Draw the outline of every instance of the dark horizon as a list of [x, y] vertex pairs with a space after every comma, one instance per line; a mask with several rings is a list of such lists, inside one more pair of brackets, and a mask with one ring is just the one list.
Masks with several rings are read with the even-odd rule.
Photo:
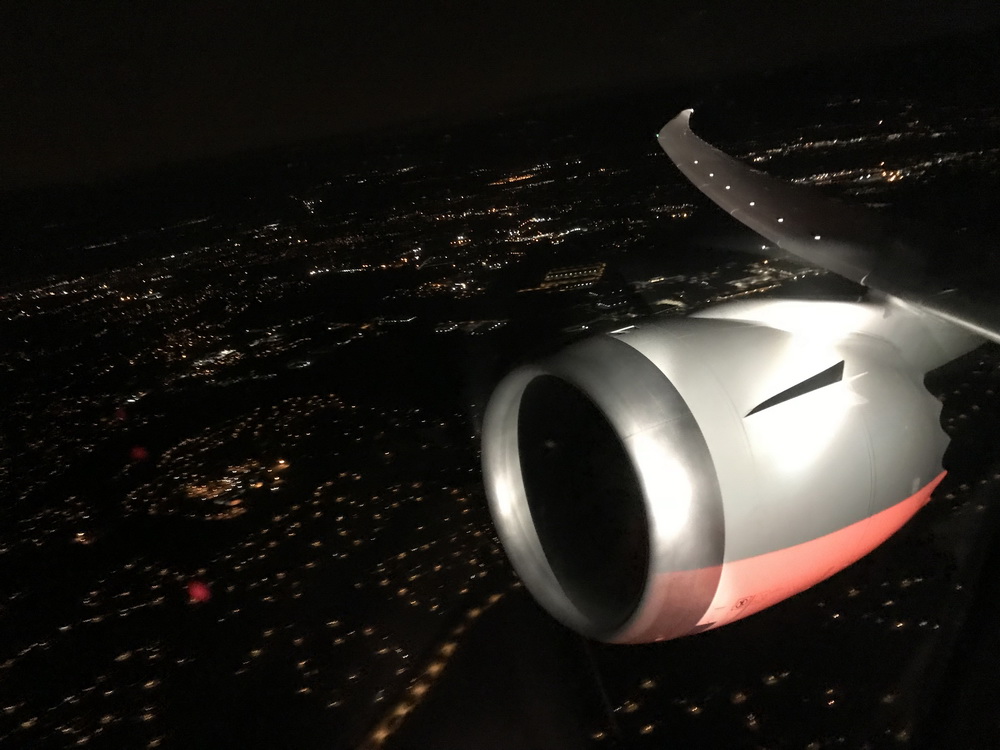
[[[845, 64], [816, 63], [777, 74], [739, 73], [703, 86], [647, 84], [600, 93], [543, 98], [524, 103], [520, 110], [460, 122], [430, 121], [404, 131], [398, 127], [339, 137], [329, 137], [147, 168], [89, 183], [49, 185], [0, 194], [0, 204], [8, 218], [0, 232], [0, 260], [6, 265], [5, 289], [32, 278], [94, 270], [112, 261], [140, 260], [147, 253], [132, 241], [121, 243], [122, 236], [153, 227], [166, 227], [208, 215], [267, 211], [284, 216], [290, 195], [326, 180], [342, 178], [348, 171], [407, 159], [407, 153], [433, 153], [436, 173], [460, 175], [482, 163], [528, 164], [556, 157], [569, 143], [586, 141], [590, 150], [656, 149], [653, 136], [665, 119], [683, 107], [697, 107], [699, 127], [712, 139], [741, 139], [753, 131], [756, 123], [812, 123], [819, 129], [827, 119], [827, 96], [860, 96], [871, 106], [887, 94], [912, 96], [932, 111], [946, 112], [957, 102], [989, 104], [1000, 75], [997, 36], [983, 30], [942, 40], [915, 42], [896, 51], [876, 50]], [[114, 254], [105, 254], [99, 246], [111, 242], [118, 246]], [[913, 60], [921, 60], [920, 75], [914, 75]]]
[[5, 113], [0, 144], [0, 193], [47, 186], [96, 183], [176, 164], [321, 141], [462, 123], [537, 107], [539, 102], [595, 97], [643, 86], [677, 87], [749, 77], [769, 77], [795, 67], [836, 64], [957, 35], [982, 37], [1000, 21], [1000, 7], [978, 1], [944, 7], [899, 2], [858, 7], [845, 3], [805, 8], [783, 0], [764, 8], [733, 8], [724, 3], [647, 4], [618, 7], [577, 3], [571, 15], [524, 2], [470, 9], [445, 3], [409, 8], [360, 5], [321, 14], [319, 5], [295, 15], [276, 12], [252, 16], [236, 7], [213, 6], [178, 16], [165, 9], [52, 9], [37, 4], [5, 11], [0, 112]]

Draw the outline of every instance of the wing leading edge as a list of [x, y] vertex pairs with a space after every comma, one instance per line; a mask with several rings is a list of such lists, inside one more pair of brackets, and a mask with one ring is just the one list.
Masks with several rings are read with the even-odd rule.
[[658, 143], [687, 178], [710, 199], [742, 223], [778, 247], [803, 260], [921, 308], [987, 339], [1000, 342], [1000, 306], [992, 295], [975, 299], [962, 291], [970, 286], [960, 280], [944, 278], [935, 269], [933, 248], [923, 247], [913, 232], [892, 223], [873, 211], [832, 200], [809, 188], [786, 183], [747, 166], [702, 140], [690, 130], [691, 109], [682, 112], [660, 129]]

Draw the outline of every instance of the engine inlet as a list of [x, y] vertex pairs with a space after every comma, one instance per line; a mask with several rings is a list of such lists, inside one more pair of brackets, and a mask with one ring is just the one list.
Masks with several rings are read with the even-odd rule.
[[713, 595], [724, 546], [721, 498], [707, 445], [682, 396], [655, 363], [627, 343], [608, 335], [578, 342], [544, 360], [515, 369], [496, 387], [484, 418], [482, 453], [485, 486], [495, 527], [510, 560], [529, 592], [558, 620], [589, 637], [615, 642], [647, 641], [666, 633], [688, 633], [698, 622]]
[[628, 454], [609, 420], [579, 389], [555, 377], [543, 374], [530, 382], [523, 393], [518, 414], [517, 439], [524, 493], [534, 528], [547, 561], [557, 581], [582, 614], [603, 631], [618, 627], [632, 614], [642, 595], [649, 565], [649, 535], [642, 490]]

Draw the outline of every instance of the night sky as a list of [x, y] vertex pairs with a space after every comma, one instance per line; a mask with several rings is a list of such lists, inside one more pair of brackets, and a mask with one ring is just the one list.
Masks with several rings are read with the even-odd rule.
[[627, 2], [349, 2], [331, 1], [292, 3], [5, 3], [0, 11], [0, 191], [114, 177], [161, 164], [371, 130], [462, 121], [553, 97], [566, 98], [647, 83], [681, 84], [777, 70], [816, 61], [832, 61], [929, 38], [979, 29], [1000, 22], [1000, 6], [994, 2], [844, 2], [673, 0], [653, 3]]

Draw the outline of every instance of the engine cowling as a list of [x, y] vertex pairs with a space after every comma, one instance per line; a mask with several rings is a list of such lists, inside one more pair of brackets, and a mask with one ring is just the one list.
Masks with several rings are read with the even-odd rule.
[[587, 636], [611, 642], [631, 643], [670, 639], [727, 624], [783, 600], [844, 568], [883, 542], [925, 504], [942, 476], [941, 459], [948, 440], [939, 423], [940, 403], [923, 388], [923, 374], [972, 348], [979, 341], [905, 306], [774, 300], [721, 306], [694, 317], [656, 322], [579, 342], [542, 361], [513, 370], [500, 384], [489, 402], [483, 429], [483, 470], [491, 512], [508, 556], [530, 592], [558, 620]]

